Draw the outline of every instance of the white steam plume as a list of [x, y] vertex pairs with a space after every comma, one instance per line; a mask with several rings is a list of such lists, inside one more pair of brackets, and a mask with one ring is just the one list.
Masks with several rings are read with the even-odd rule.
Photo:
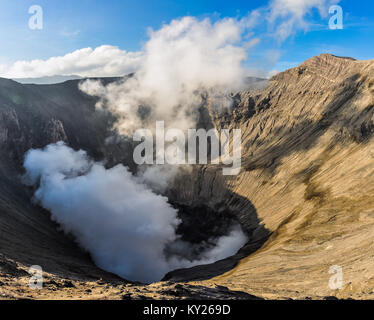
[[[118, 116], [115, 128], [119, 134], [131, 137], [136, 130], [145, 128], [154, 132], [156, 121], [164, 121], [166, 130], [173, 128], [185, 130], [196, 127], [197, 113], [200, 106], [208, 101], [217, 113], [231, 107], [231, 99], [228, 93], [245, 88], [246, 71], [242, 64], [246, 60], [248, 48], [256, 44], [257, 39], [243, 39], [247, 30], [253, 25], [258, 17], [258, 13], [254, 12], [247, 17], [241, 20], [229, 18], [212, 23], [209, 19], [199, 20], [193, 17], [185, 17], [178, 20], [174, 20], [157, 31], [150, 30], [148, 42], [143, 47], [141, 64], [133, 77], [104, 86], [99, 81], [87, 80], [80, 85], [80, 89], [87, 94], [100, 97], [97, 107], [107, 109]], [[167, 168], [147, 166], [141, 170], [144, 181], [155, 190], [163, 191], [179, 171]]]
[[[183, 258], [165, 257], [164, 251], [166, 246], [176, 241], [181, 243], [181, 247], [188, 247], [188, 243], [183, 243], [176, 234], [176, 228], [180, 222], [177, 217], [177, 211], [169, 205], [166, 198], [155, 194], [135, 177], [122, 164], [108, 170], [101, 164], [89, 159], [84, 151], [75, 151], [60, 142], [49, 146], [42, 150], [29, 150], [23, 163], [26, 170], [25, 182], [30, 185], [39, 185], [34, 198], [52, 214], [52, 219], [60, 224], [65, 232], [74, 234], [80, 246], [90, 252], [97, 266], [127, 279], [149, 282], [160, 280], [165, 273], [173, 269], [192, 266], [197, 264], [213, 262], [234, 254], [247, 240], [241, 229], [234, 228], [228, 236], [224, 236], [216, 240], [217, 247], [207, 249], [194, 262]], [[183, 251], [178, 255], [183, 257]]]
[[[248, 48], [256, 43], [255, 39], [248, 39], [247, 43], [243, 43], [243, 34], [254, 22], [258, 15], [254, 13], [245, 19], [239, 20], [229, 18], [213, 23], [209, 19], [199, 20], [193, 17], [186, 17], [179, 20], [174, 20], [157, 31], [149, 31], [150, 40], [144, 45], [141, 64], [134, 76], [122, 82], [111, 84], [105, 87], [98, 82], [86, 81], [79, 87], [88, 94], [101, 97], [98, 107], [105, 107], [121, 117], [116, 126], [119, 133], [131, 136], [136, 129], [145, 128], [152, 129], [155, 120], [164, 120], [166, 127], [186, 129], [195, 127], [195, 119], [193, 113], [202, 102], [200, 94], [204, 92], [219, 92], [220, 97], [225, 93], [244, 88], [246, 72], [242, 65], [247, 56], [246, 52]], [[149, 117], [144, 122], [144, 114], [139, 113], [139, 107], [148, 108]], [[227, 105], [227, 101], [220, 100]]]

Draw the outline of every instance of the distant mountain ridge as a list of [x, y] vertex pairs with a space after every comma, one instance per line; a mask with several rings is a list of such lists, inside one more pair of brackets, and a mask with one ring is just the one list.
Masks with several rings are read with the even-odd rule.
[[66, 75], [68, 76], [60, 75], [56, 75], [52, 76], [41, 77], [29, 78], [13, 78], [12, 80], [22, 84], [56, 84], [64, 82], [70, 80], [77, 80], [82, 79], [82, 77], [75, 75]]

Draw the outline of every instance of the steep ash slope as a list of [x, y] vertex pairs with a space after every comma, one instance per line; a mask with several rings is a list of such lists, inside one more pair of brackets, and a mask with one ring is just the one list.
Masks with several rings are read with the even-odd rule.
[[[206, 201], [212, 206], [229, 207], [236, 213], [243, 226], [251, 230], [256, 215], [271, 235], [261, 249], [240, 261], [239, 265], [225, 274], [211, 280], [216, 283], [262, 296], [274, 298], [285, 297], [300, 298], [336, 295], [340, 297], [373, 298], [374, 276], [372, 244], [374, 240], [374, 142], [372, 137], [374, 130], [374, 61], [361, 61], [324, 54], [306, 61], [298, 67], [274, 76], [265, 90], [258, 92], [241, 92], [237, 97], [237, 105], [232, 114], [217, 120], [217, 125], [243, 129], [243, 169], [239, 176], [227, 178], [218, 173], [216, 168], [207, 166], [190, 178], [193, 188], [187, 189], [176, 183], [178, 201], [190, 203]], [[335, 265], [343, 268], [343, 289], [334, 291], [329, 288], [329, 268]], [[168, 279], [192, 279], [197, 270], [202, 276], [207, 267], [201, 269], [177, 271], [168, 275]], [[187, 176], [179, 182], [186, 186]], [[258, 236], [255, 231], [253, 241]]]
[[32, 192], [21, 183], [22, 165], [25, 152], [31, 148], [39, 148], [51, 143], [62, 140], [77, 148], [87, 148], [93, 157], [103, 158], [105, 146], [105, 139], [108, 135], [108, 128], [112, 119], [107, 115], [95, 113], [95, 100], [85, 95], [78, 90], [77, 81], [71, 81], [53, 86], [43, 86], [23, 85], [7, 79], [0, 79], [0, 226], [1, 270], [3, 275], [7, 276], [11, 268], [10, 275], [25, 275], [25, 271], [17, 271], [16, 262], [26, 267], [34, 264], [42, 266], [44, 271], [66, 277], [84, 277], [88, 279], [104, 277], [111, 279], [118, 278], [103, 272], [93, 265], [88, 255], [79, 250], [75, 244], [57, 229], [57, 225], [50, 221], [49, 213], [31, 203]]

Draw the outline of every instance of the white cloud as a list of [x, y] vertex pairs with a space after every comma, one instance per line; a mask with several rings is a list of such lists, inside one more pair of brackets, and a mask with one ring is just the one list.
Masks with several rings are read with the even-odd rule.
[[305, 19], [306, 15], [310, 13], [314, 9], [318, 9], [321, 16], [323, 17], [327, 16], [329, 7], [333, 4], [340, 2], [340, 0], [272, 0], [269, 7], [270, 11], [268, 15], [268, 20], [275, 30], [275, 36], [279, 41], [283, 41], [291, 35], [298, 29], [302, 29], [307, 30], [309, 26], [308, 22]]
[[53, 57], [46, 60], [18, 61], [11, 65], [0, 65], [0, 76], [7, 78], [26, 78], [41, 77], [59, 75], [77, 75], [85, 77], [123, 76], [137, 70], [142, 56], [141, 52], [129, 52], [122, 50], [115, 46], [103, 45], [95, 49], [89, 48], [80, 49], [63, 56]]
[[[174, 20], [157, 31], [150, 30], [150, 40], [142, 52], [129, 52], [110, 45], [105, 45], [95, 48], [84, 48], [62, 56], [52, 57], [45, 60], [18, 61], [10, 65], [0, 65], [0, 77], [13, 78], [28, 78], [61, 75], [78, 75], [84, 77], [121, 76], [137, 71], [142, 59], [142, 55], [154, 50], [158, 46], [164, 46], [173, 41], [181, 47], [173, 47], [170, 53], [166, 50], [160, 51], [161, 55], [150, 57], [157, 62], [163, 63], [179, 50], [182, 61], [170, 61], [170, 65], [175, 65], [177, 69], [181, 68], [201, 54], [202, 44], [195, 50], [191, 50], [183, 54], [183, 47], [197, 40], [206, 41], [204, 48], [207, 52], [206, 59], [208, 54], [217, 49], [222, 44], [227, 55], [230, 47], [234, 56], [240, 49], [245, 57], [245, 51], [257, 44], [264, 34], [255, 35], [248, 31], [262, 22], [260, 17], [266, 17], [265, 21], [272, 29], [272, 33], [280, 43], [300, 29], [307, 30], [309, 26], [306, 16], [314, 9], [318, 9], [322, 17], [326, 16], [330, 5], [337, 3], [341, 0], [271, 0], [268, 6], [254, 10], [246, 17], [240, 20], [232, 19], [223, 19], [210, 26], [209, 18], [199, 22], [194, 17], [187, 17], [178, 20]], [[221, 51], [217, 50], [217, 56], [209, 56], [209, 68], [222, 61]], [[79, 35], [79, 30], [73, 31], [64, 29], [59, 33], [64, 37], [73, 37]], [[159, 76], [161, 85], [169, 75]], [[197, 66], [193, 65], [189, 73], [193, 74]], [[248, 34], [240, 34], [244, 29]], [[149, 64], [153, 62], [149, 60], [143, 63]], [[188, 36], [183, 35], [184, 31], [188, 32]], [[154, 71], [157, 71], [157, 66], [153, 66]]]

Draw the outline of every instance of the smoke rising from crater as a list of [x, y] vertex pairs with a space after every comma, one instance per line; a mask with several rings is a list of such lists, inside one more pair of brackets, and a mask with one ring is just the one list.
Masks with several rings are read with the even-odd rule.
[[141, 64], [134, 75], [124, 81], [110, 84], [105, 87], [100, 82], [89, 80], [82, 83], [79, 88], [88, 94], [100, 97], [99, 108], [106, 108], [119, 116], [119, 120], [116, 124], [116, 128], [120, 134], [131, 136], [135, 130], [142, 128], [152, 129], [156, 120], [164, 120], [166, 127], [186, 129], [195, 127], [195, 112], [202, 102], [201, 93], [209, 93], [211, 99], [218, 98], [214, 105], [220, 108], [230, 107], [230, 99], [225, 95], [232, 91], [244, 88], [246, 72], [242, 65], [247, 57], [247, 49], [255, 44], [257, 39], [248, 39], [243, 44], [243, 37], [248, 29], [258, 17], [255, 12], [246, 18], [241, 20], [229, 18], [212, 23], [209, 19], [199, 20], [192, 17], [186, 17], [179, 20], [174, 20], [157, 31], [150, 30], [148, 42], [143, 47]]
[[[99, 97], [97, 108], [108, 110], [119, 118], [113, 126], [120, 135], [131, 137], [137, 129], [150, 129], [154, 134], [156, 121], [164, 121], [166, 130], [173, 128], [185, 130], [192, 128], [196, 128], [200, 107], [210, 105], [212, 111], [219, 113], [230, 108], [232, 104], [231, 93], [245, 88], [247, 73], [242, 63], [247, 59], [247, 50], [257, 43], [257, 39], [250, 37], [249, 30], [259, 18], [258, 13], [255, 11], [241, 20], [230, 18], [225, 18], [213, 23], [207, 18], [202, 20], [192, 17], [186, 17], [172, 21], [156, 31], [150, 30], [148, 40], [142, 50], [142, 59], [140, 65], [135, 74], [122, 80], [104, 86], [100, 81], [88, 80], [80, 84], [80, 89], [87, 94]], [[170, 170], [161, 166], [148, 166], [139, 169], [146, 183], [157, 191], [163, 191], [175, 176], [180, 168]]]
[[[216, 245], [206, 249], [195, 261], [187, 260], [189, 244], [180, 240], [175, 231], [180, 222], [177, 216], [177, 210], [171, 207], [165, 197], [155, 194], [138, 178], [134, 176], [122, 164], [107, 170], [103, 164], [92, 161], [84, 151], [75, 151], [60, 142], [49, 146], [42, 150], [29, 150], [23, 163], [26, 170], [25, 183], [39, 186], [34, 196], [37, 201], [52, 214], [52, 219], [60, 224], [65, 232], [73, 234], [80, 246], [89, 252], [97, 265], [103, 269], [114, 273], [126, 279], [148, 282], [160, 280], [164, 274], [173, 269], [214, 262], [233, 254], [247, 241], [241, 229], [234, 226], [227, 235], [214, 240]], [[177, 255], [166, 257], [164, 252], [167, 245], [178, 243]]]

